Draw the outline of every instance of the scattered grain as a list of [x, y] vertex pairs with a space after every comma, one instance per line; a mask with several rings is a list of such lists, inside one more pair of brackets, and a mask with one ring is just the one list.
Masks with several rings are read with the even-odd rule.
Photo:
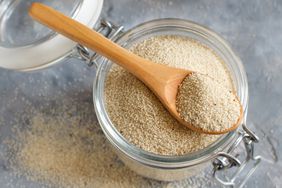
[[[64, 112], [56, 116], [49, 116], [45, 114], [36, 114], [31, 120], [29, 125], [22, 130], [17, 126], [14, 130], [14, 138], [5, 141], [9, 148], [9, 165], [13, 170], [13, 175], [26, 177], [29, 181], [40, 182], [46, 187], [90, 188], [95, 187], [139, 187], [139, 185], [150, 186], [145, 180], [131, 171], [120, 162], [115, 154], [108, 145], [104, 136], [97, 123], [93, 123], [92, 118], [88, 118], [86, 122], [82, 113], [77, 111], [63, 108]], [[78, 115], [73, 114], [78, 113]]]

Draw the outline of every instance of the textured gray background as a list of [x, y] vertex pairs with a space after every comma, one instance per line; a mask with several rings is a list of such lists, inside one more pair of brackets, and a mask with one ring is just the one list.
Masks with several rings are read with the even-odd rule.
[[[176, 0], [172, 1], [164, 0], [105, 0], [102, 16], [121, 24], [128, 28], [145, 21], [158, 18], [169, 17], [185, 18], [205, 25], [222, 35], [231, 45], [243, 62], [248, 76], [250, 97], [248, 120], [248, 125], [260, 136], [261, 141], [257, 148], [257, 153], [261, 154], [265, 159], [263, 163], [246, 185], [248, 187], [282, 187], [282, 164], [281, 160], [282, 152], [282, 129], [281, 125], [282, 119], [282, 73], [282, 33], [282, 0], [239, 0], [235, 1], [213, 0]], [[74, 99], [92, 102], [92, 82], [96, 71], [75, 60], [68, 61], [44, 70], [31, 73], [21, 73], [0, 69], [0, 124], [10, 125], [19, 117], [15, 114], [23, 113], [28, 103], [39, 110], [46, 108], [55, 108], [56, 101]], [[204, 182], [195, 184], [202, 187], [209, 185], [214, 185]], [[6, 187], [5, 180], [0, 178], [1, 187]], [[198, 176], [188, 181], [195, 182], [202, 177]], [[0, 131], [5, 132], [8, 126], [1, 126]], [[163, 185], [160, 182], [152, 185]], [[0, 139], [5, 136], [0, 134]]]

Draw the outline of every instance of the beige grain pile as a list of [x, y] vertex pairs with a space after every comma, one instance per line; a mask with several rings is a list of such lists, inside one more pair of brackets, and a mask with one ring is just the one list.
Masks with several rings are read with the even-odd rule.
[[240, 104], [236, 97], [233, 93], [233, 91], [227, 88], [221, 84], [213, 80], [212, 78], [202, 74], [197, 73], [193, 73], [186, 77], [180, 86], [178, 92], [177, 96], [176, 105], [180, 117], [193, 126], [204, 131], [212, 132], [219, 132], [224, 131], [233, 127], [237, 123], [240, 116]]
[[[192, 131], [180, 124], [169, 114], [156, 97], [143, 83], [119, 66], [113, 65], [108, 75], [105, 88], [105, 99], [108, 113], [111, 120], [122, 135], [131, 143], [147, 151], [164, 155], [181, 155], [199, 150], [206, 147], [217, 140], [218, 136], [200, 134]], [[157, 63], [165, 64], [174, 67], [186, 69], [206, 74], [224, 85], [231, 90], [234, 88], [228, 72], [221, 58], [216, 55], [215, 52], [198, 42], [185, 37], [175, 36], [157, 36], [145, 40], [135, 45], [131, 48], [132, 52], [142, 57]]]

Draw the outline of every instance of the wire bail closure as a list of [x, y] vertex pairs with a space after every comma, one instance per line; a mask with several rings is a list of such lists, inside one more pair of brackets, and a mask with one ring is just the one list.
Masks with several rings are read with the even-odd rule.
[[[239, 136], [236, 140], [226, 152], [218, 152], [213, 162], [213, 177], [221, 184], [225, 186], [229, 186], [233, 188], [237, 187], [240, 188], [244, 186], [244, 185], [257, 168], [261, 161], [261, 156], [254, 156], [254, 144], [259, 142], [258, 136], [254, 134], [251, 130], [247, 128], [244, 123], [242, 126], [243, 129], [238, 132]], [[240, 156], [240, 153], [233, 155], [230, 154], [243, 142], [246, 156], [241, 161], [237, 158]], [[229, 178], [225, 173], [224, 176], [219, 176], [219, 172], [224, 172], [231, 171], [233, 168], [232, 174]], [[251, 164], [249, 163], [253, 162], [253, 166], [248, 170], [246, 170], [247, 164]], [[240, 179], [241, 175], [244, 177]], [[234, 169], [235, 166], [238, 169]]]
[[[111, 40], [115, 40], [119, 35], [123, 33], [124, 26], [119, 26], [109, 21], [105, 20], [101, 20], [100, 25], [96, 31], [102, 34], [106, 37]], [[97, 54], [97, 53], [90, 50], [86, 47], [80, 44], [77, 44], [76, 49], [77, 54], [76, 52], [77, 57], [85, 62], [88, 66], [92, 66], [94, 63], [97, 67], [97, 60], [98, 60], [103, 57]]]

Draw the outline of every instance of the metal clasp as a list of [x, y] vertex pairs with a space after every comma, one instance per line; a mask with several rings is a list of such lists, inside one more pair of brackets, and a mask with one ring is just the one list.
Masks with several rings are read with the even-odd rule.
[[[239, 131], [239, 135], [235, 142], [231, 146], [226, 152], [219, 152], [216, 156], [213, 162], [213, 175], [216, 180], [223, 185], [232, 187], [236, 187], [241, 188], [247, 181], [257, 168], [261, 161], [261, 156], [254, 156], [254, 143], [258, 143], [259, 139], [252, 131], [247, 128], [244, 123], [242, 126], [243, 130]], [[232, 154], [236, 148], [238, 148], [243, 141], [244, 150], [245, 150], [244, 154], [243, 159], [239, 160], [239, 157], [242, 157], [243, 153]], [[251, 165], [251, 168], [247, 169], [247, 165]]]
[[[123, 33], [123, 26], [119, 26], [111, 22], [104, 20], [102, 20], [99, 27], [98, 26], [97, 32], [101, 33], [102, 34], [109, 39], [114, 41], [119, 35]], [[80, 44], [78, 44], [76, 48], [77, 54], [79, 56], [75, 56], [84, 61], [85, 61], [88, 66], [92, 66], [94, 64], [98, 65], [97, 64], [96, 62], [102, 57], [95, 52], [94, 52], [90, 50], [86, 47]]]

